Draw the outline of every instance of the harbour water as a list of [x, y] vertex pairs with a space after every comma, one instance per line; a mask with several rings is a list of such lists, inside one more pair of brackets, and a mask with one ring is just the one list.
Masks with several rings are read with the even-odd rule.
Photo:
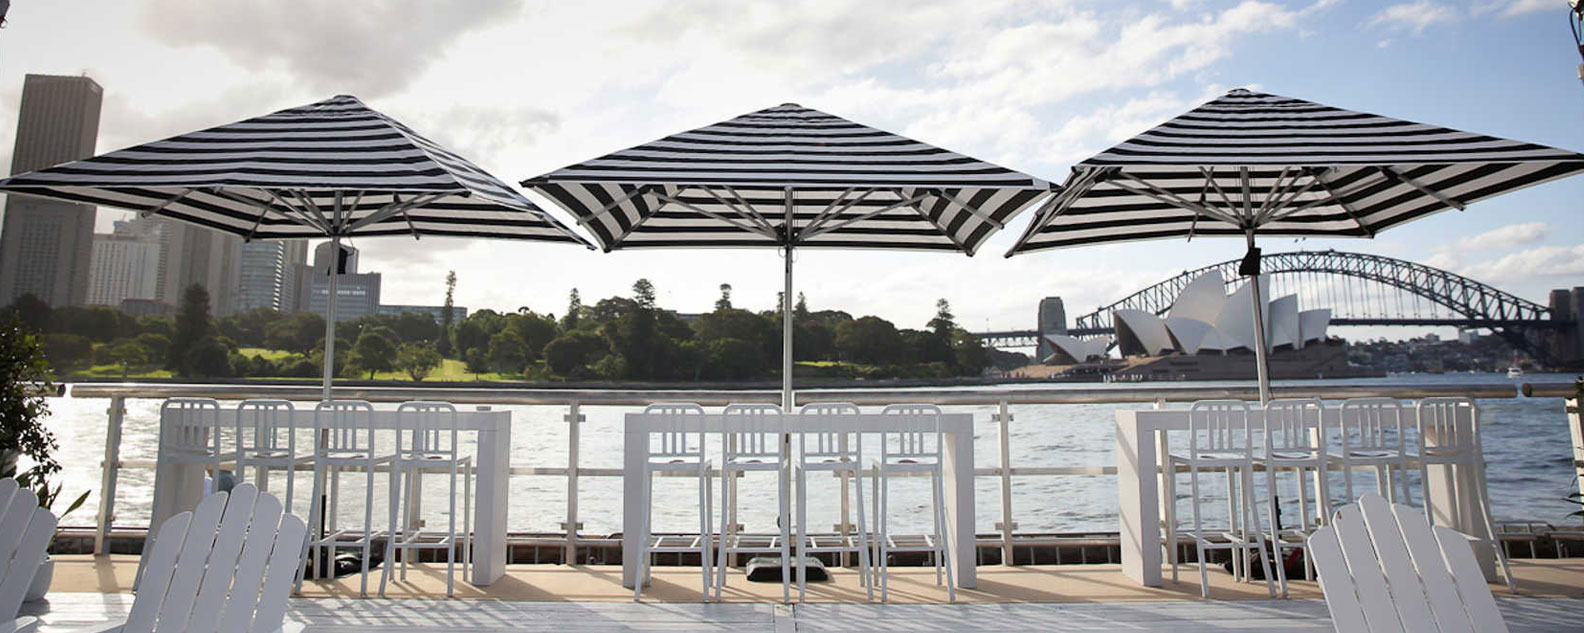
[[[1498, 520], [1532, 520], [1562, 525], [1575, 507], [1564, 499], [1575, 487], [1562, 398], [1481, 399], [1483, 434], [1494, 513]], [[1112, 465], [1114, 410], [1139, 404], [1085, 404], [1081, 405], [1014, 405], [1010, 437], [1012, 464], [1017, 467]], [[1114, 476], [1102, 475], [1015, 477], [1011, 502], [1019, 533], [1116, 532], [1118, 511]], [[52, 399], [49, 425], [60, 441], [65, 498], [94, 490], [83, 509], [65, 519], [64, 525], [91, 526], [96, 515], [109, 400], [69, 398]], [[509, 406], [513, 419], [513, 467], [566, 467], [568, 451], [565, 406]], [[566, 479], [561, 476], [516, 475], [510, 485], [509, 529], [514, 532], [559, 532], [566, 513]], [[637, 407], [585, 407], [580, 446], [582, 468], [621, 468], [621, 417]], [[584, 534], [600, 535], [621, 531], [621, 483], [618, 477], [585, 477], [581, 480], [579, 510]], [[124, 460], [154, 460], [157, 448], [158, 399], [129, 399], [121, 453]], [[697, 531], [695, 483], [673, 478], [656, 486], [656, 530]], [[152, 469], [125, 469], [120, 476], [115, 526], [146, 527], [152, 496]], [[1488, 384], [1508, 380], [1499, 374], [1446, 374], [1278, 383], [1311, 386], [1323, 398], [1327, 386], [1383, 384]], [[892, 490], [892, 529], [923, 531], [928, 524], [928, 490], [921, 481], [903, 481]], [[741, 522], [754, 531], [774, 530], [774, 475], [741, 483]], [[955, 407], [947, 410], [975, 414], [977, 461], [981, 468], [999, 463], [998, 429], [990, 407]], [[811, 483], [810, 504], [811, 529], [836, 524], [839, 504], [834, 479]], [[991, 533], [1000, 519], [1000, 479], [982, 476], [977, 483], [977, 529]], [[435, 475], [425, 483], [425, 518], [432, 525], [444, 520], [445, 478]], [[345, 519], [352, 518], [351, 505], [362, 496], [363, 477], [347, 475], [342, 486]], [[297, 480], [295, 507], [305, 514], [310, 479], [304, 471]], [[375, 517], [384, 517], [384, 475], [376, 477]], [[1529, 382], [1572, 382], [1573, 376], [1529, 374], [1522, 379]], [[1119, 389], [1148, 389], [1148, 384], [1116, 385]], [[284, 485], [278, 478], [271, 487], [279, 493]], [[1359, 475], [1366, 488], [1373, 478]]]

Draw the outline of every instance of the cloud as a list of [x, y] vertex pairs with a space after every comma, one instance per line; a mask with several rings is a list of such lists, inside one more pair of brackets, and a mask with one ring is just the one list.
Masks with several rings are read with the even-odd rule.
[[1411, 31], [1416, 34], [1420, 34], [1427, 28], [1435, 24], [1455, 21], [1460, 18], [1459, 12], [1451, 7], [1428, 0], [1418, 0], [1415, 2], [1392, 5], [1374, 15], [1369, 21], [1371, 25]]
[[[481, 166], [498, 163], [503, 155], [518, 148], [533, 145], [560, 127], [562, 119], [554, 113], [530, 107], [497, 107], [462, 105], [454, 105], [438, 110], [417, 112], [404, 122], [419, 133]], [[501, 179], [511, 182], [521, 178], [498, 174]]]
[[1552, 227], [1543, 222], [1529, 222], [1531, 223], [1512, 224], [1458, 240], [1452, 248], [1458, 251], [1485, 250], [1504, 250], [1528, 245], [1541, 241], [1552, 232]]
[[1537, 278], [1560, 277], [1576, 279], [1584, 274], [1584, 245], [1571, 246], [1542, 246], [1510, 254], [1497, 259], [1463, 267], [1458, 273], [1488, 283], [1499, 282], [1532, 282]]
[[1492, 0], [1476, 4], [1471, 13], [1477, 15], [1495, 13], [1504, 18], [1518, 17], [1539, 12], [1559, 12], [1563, 7], [1563, 0]]
[[386, 2], [316, 2], [309, 0], [239, 0], [222, 3], [190, 3], [183, 0], [151, 0], [140, 15], [142, 29], [156, 39], [172, 46], [205, 46], [217, 49], [238, 65], [253, 71], [282, 71], [320, 91], [348, 92], [367, 98], [399, 93], [461, 35], [509, 17], [519, 8], [516, 0], [393, 0]]

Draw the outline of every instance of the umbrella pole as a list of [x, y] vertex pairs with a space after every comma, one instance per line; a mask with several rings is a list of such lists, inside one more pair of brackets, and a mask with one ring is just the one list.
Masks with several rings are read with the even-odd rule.
[[793, 259], [794, 252], [793, 241], [794, 218], [793, 214], [794, 204], [792, 187], [785, 187], [785, 215], [783, 229], [786, 241], [784, 253], [785, 279], [782, 299], [783, 323], [782, 405], [783, 411], [790, 413], [794, 405], [793, 380]]
[[1267, 339], [1263, 320], [1264, 304], [1260, 283], [1259, 261], [1255, 248], [1255, 234], [1252, 228], [1246, 231], [1247, 243], [1252, 260], [1253, 270], [1250, 276], [1252, 307], [1256, 343], [1255, 354], [1259, 395], [1261, 405], [1271, 400], [1268, 371]]
[[329, 276], [327, 286], [328, 294], [327, 299], [325, 343], [323, 369], [323, 390], [322, 399], [328, 401], [332, 399], [332, 385], [334, 370], [335, 329], [336, 301], [337, 297], [340, 257], [340, 235], [332, 235], [332, 245], [331, 260], [327, 269]]

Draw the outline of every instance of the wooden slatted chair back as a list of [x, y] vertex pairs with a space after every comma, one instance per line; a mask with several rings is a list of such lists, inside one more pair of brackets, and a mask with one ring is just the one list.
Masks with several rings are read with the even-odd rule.
[[1335, 628], [1340, 632], [1393, 633], [1442, 633], [1504, 632], [1508, 631], [1466, 537], [1445, 527], [1430, 527], [1423, 514], [1411, 507], [1390, 503], [1373, 492], [1338, 510], [1330, 526], [1318, 530], [1309, 539], [1309, 545]]
[[1248, 404], [1240, 400], [1201, 400], [1193, 403], [1190, 408], [1189, 444], [1190, 458], [1197, 459], [1201, 453], [1251, 455], [1252, 447], [1251, 418]]
[[783, 410], [776, 404], [733, 404], [724, 408], [723, 415], [725, 420], [723, 450], [726, 461], [742, 458], [775, 458], [780, 456], [782, 448], [782, 435], [785, 428]]
[[402, 435], [409, 432], [412, 443], [404, 450], [411, 455], [443, 455], [450, 459], [456, 459], [459, 442], [459, 420], [456, 407], [449, 402], [426, 401], [409, 401], [399, 405], [397, 409], [398, 428], [397, 439], [397, 454], [403, 453]]
[[219, 456], [222, 446], [220, 415], [220, 405], [216, 400], [207, 398], [171, 398], [162, 403], [161, 417], [168, 435], [163, 446], [184, 453], [204, 453]]
[[320, 455], [332, 451], [358, 452], [365, 451], [372, 456], [374, 448], [374, 407], [370, 402], [359, 400], [334, 400], [317, 403], [315, 411], [316, 440]]
[[38, 498], [33, 491], [20, 487], [15, 478], [0, 479], [0, 629], [16, 620], [23, 599], [45, 554], [57, 524], [56, 518], [49, 510], [38, 507]]
[[236, 434], [239, 451], [256, 450], [286, 451], [290, 456], [295, 456], [295, 434], [292, 424], [294, 406], [290, 401], [273, 399], [251, 399], [239, 403], [236, 412]]
[[941, 408], [931, 404], [893, 404], [882, 408], [882, 415], [895, 415], [922, 416], [930, 420], [921, 428], [902, 431], [882, 433], [882, 462], [925, 458], [939, 459], [942, 443], [942, 433], [940, 425]]
[[1326, 426], [1323, 419], [1323, 404], [1318, 398], [1301, 399], [1272, 399], [1264, 405], [1264, 447], [1266, 455], [1271, 455], [1273, 451], [1318, 451], [1322, 448], [1317, 439], [1325, 437]]
[[121, 633], [175, 632], [180, 633], [269, 633], [282, 630], [287, 602], [307, 528], [300, 518], [284, 513], [280, 500], [250, 484], [240, 484], [228, 493], [223, 492], [205, 497], [195, 510], [175, 515], [162, 523], [145, 558], [139, 589]]
[[1343, 454], [1347, 454], [1351, 451], [1401, 451], [1403, 446], [1404, 412], [1400, 402], [1392, 398], [1377, 397], [1348, 399], [1342, 403], [1340, 437]]
[[1472, 399], [1464, 397], [1435, 397], [1420, 400], [1415, 406], [1418, 429], [1417, 442], [1420, 455], [1425, 454], [1426, 448], [1445, 452], [1476, 451], [1480, 450], [1478, 409]]
[[[842, 431], [819, 431], [800, 433], [800, 450], [805, 459], [846, 459], [857, 462], [862, 455], [861, 442], [862, 434]], [[861, 411], [857, 405], [849, 403], [813, 403], [802, 406], [799, 415], [821, 416], [858, 415]]]
[[705, 456], [705, 448], [703, 422], [704, 409], [695, 403], [656, 403], [646, 406], [643, 413], [656, 416], [653, 423], [654, 432], [649, 436], [650, 448], [649, 454], [653, 458], [668, 458], [680, 460], [696, 460], [703, 464]]

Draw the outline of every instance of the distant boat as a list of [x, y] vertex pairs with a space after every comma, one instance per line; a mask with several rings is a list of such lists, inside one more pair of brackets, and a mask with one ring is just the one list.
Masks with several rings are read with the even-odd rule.
[[1512, 365], [1507, 370], [1507, 377], [1510, 379], [1517, 379], [1523, 377], [1523, 372], [1521, 368], [1515, 365]]

